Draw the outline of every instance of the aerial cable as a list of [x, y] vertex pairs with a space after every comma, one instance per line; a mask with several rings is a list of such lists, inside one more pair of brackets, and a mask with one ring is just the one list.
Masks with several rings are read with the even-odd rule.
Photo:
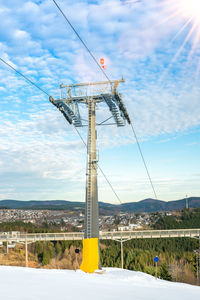
[[139, 141], [134, 128], [132, 124], [132, 121], [130, 124], [135, 138], [138, 148], [139, 151], [143, 162], [144, 166], [146, 170], [146, 172], [148, 176], [153, 192], [156, 199], [157, 200], [158, 200], [156, 192], [151, 178], [147, 165], [146, 161], [145, 161], [143, 153], [141, 149]]
[[[22, 77], [32, 85], [42, 92], [43, 93], [49, 97], [51, 96], [44, 90], [39, 86], [32, 81], [26, 76], [19, 71], [10, 64], [0, 57], [0, 60], [5, 64], [12, 69], [18, 74]], [[100, 165], [99, 168], [102, 174], [107, 182], [111, 188], [113, 192], [119, 201], [121, 205], [122, 203], [120, 199], [114, 189], [112, 185], [101, 168], [100, 169]], [[74, 125], [74, 127], [75, 129], [80, 138], [85, 146], [87, 147], [87, 145], [84, 140], [80, 133]]]
[[[69, 25], [77, 36], [78, 38], [86, 49], [94, 61], [100, 69], [109, 82], [111, 82], [111, 81], [104, 70], [102, 68], [93, 54], [86, 44], [80, 36], [76, 29], [74, 27], [69, 20], [60, 7], [55, 0], [52, 0], [59, 10]], [[156, 194], [155, 190], [150, 174], [145, 160], [141, 149], [140, 144], [133, 126], [131, 121], [130, 123], [134, 136], [135, 137], [139, 152], [141, 156], [144, 166], [152, 188], [155, 198], [158, 199]], [[141, 1], [136, 1], [139, 2]]]
[[[106, 73], [102, 68], [93, 54], [87, 46], [76, 30], [73, 26], [60, 7], [55, 0], [53, 0], [54, 3], [57, 7], [67, 22], [79, 39], [90, 55], [101, 71], [110, 83], [110, 80]], [[157, 200], [157, 197], [153, 183], [151, 179], [150, 174], [148, 170], [147, 165], [145, 160], [141, 149], [140, 144], [135, 131], [131, 122], [130, 124], [135, 137], [136, 141], [142, 160], [147, 173], [147, 175], [148, 177], [153, 190], [153, 192]], [[26, 76], [21, 73], [21, 72], [17, 70], [10, 64], [4, 60], [5, 59], [0, 58], [1, 61], [5, 64], [11, 68], [18, 74], [21, 76], [32, 85], [34, 86], [45, 94], [49, 97], [50, 95], [36, 84]], [[120, 202], [121, 204], [121, 201], [114, 190], [112, 186], [105, 175], [101, 168], [99, 166], [99, 168], [103, 175], [106, 180], [110, 186], [117, 198]], [[75, 128], [77, 132], [84, 144], [86, 144], [85, 143], [77, 129]]]
[[95, 57], [91, 51], [87, 46], [86, 44], [81, 37], [77, 31], [71, 23], [60, 7], [55, 0], [52, 0], [65, 19], [66, 21], [72, 29], [85, 48], [92, 58], [102, 72], [109, 82], [111, 82], [105, 71], [103, 70], [101, 65], [100, 65]]
[[45, 94], [49, 97], [50, 97], [50, 95], [35, 83], [26, 76], [19, 71], [10, 64], [4, 60], [5, 59], [0, 58], [1, 61], [5, 64], [11, 68], [18, 74], [21, 76], [32, 85], [34, 86]]
[[[117, 199], [120, 203], [121, 205], [122, 203], [122, 202], [116, 192], [111, 183], [108, 179], [104, 172], [103, 171], [99, 164], [98, 163], [98, 167], [102, 174], [105, 179], [113, 192], [115, 195]], [[83, 143], [86, 147], [87, 149], [87, 145], [80, 133], [76, 127], [74, 125], [74, 127], [76, 131]]]
[[[57, 4], [55, 0], [53, 0], [53, 1], [63, 15], [66, 20], [76, 34], [83, 44], [84, 46], [92, 57], [95, 62], [108, 80], [109, 82], [110, 80], [107, 75], [101, 67], [92, 53], [81, 38], [75, 29], [69, 21], [65, 15]], [[26, 76], [19, 71], [10, 64], [0, 57], [0, 59], [4, 64], [8, 66], [32, 85], [49, 97], [51, 96], [43, 89], [31, 80]], [[153, 183], [151, 179], [150, 174], [148, 170], [147, 165], [142, 152], [136, 133], [133, 127], [132, 123], [130, 123], [132, 130], [134, 134], [139, 151], [145, 168], [156, 199], [158, 199], [154, 188]], [[122, 203], [120, 199], [116, 193], [113, 187], [106, 176], [102, 169], [101, 169], [99, 165], [99, 168], [102, 174], [111, 188], [117, 198], [120, 203]], [[85, 145], [87, 146], [84, 141], [82, 137], [76, 128], [77, 127], [74, 127], [76, 130], [79, 136]]]
[[98, 168], [99, 168], [102, 174], [109, 185], [116, 197], [120, 203], [121, 205], [122, 203], [122, 202], [114, 189], [112, 185], [108, 179], [103, 171], [99, 165], [98, 163]]

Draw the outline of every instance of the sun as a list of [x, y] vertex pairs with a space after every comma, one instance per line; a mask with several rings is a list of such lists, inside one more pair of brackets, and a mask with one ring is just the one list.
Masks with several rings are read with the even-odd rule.
[[[172, 40], [173, 41], [177, 40], [179, 36], [179, 38], [183, 38], [182, 42], [176, 52], [168, 68], [172, 67], [175, 62], [178, 58], [182, 52], [186, 45], [189, 45], [188, 49], [190, 49], [187, 56], [188, 62], [194, 57], [194, 54], [200, 52], [200, 0], [161, 0], [159, 6], [163, 13], [163, 19], [162, 23], [170, 24], [168, 23], [177, 24], [178, 25], [174, 27], [179, 30], [175, 34]], [[197, 62], [198, 69], [197, 74], [199, 74], [200, 70], [200, 61]]]
[[166, 11], [168, 11], [173, 18], [181, 19], [190, 20], [190, 22], [200, 25], [200, 0], [163, 0], [165, 1], [161, 2], [164, 7], [165, 7]]
[[200, 23], [200, 0], [170, 0], [172, 7], [172, 9], [174, 5], [174, 9], [177, 10], [177, 13], [180, 13], [180, 17], [182, 15], [183, 18], [190, 19], [194, 22], [196, 23]]

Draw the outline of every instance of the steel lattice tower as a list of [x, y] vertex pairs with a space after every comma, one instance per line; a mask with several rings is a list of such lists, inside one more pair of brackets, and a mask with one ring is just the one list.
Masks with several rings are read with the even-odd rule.
[[[83, 260], [80, 268], [84, 271], [91, 273], [100, 268], [99, 243], [99, 220], [98, 197], [97, 172], [98, 164], [98, 157], [96, 147], [96, 125], [110, 125], [125, 126], [126, 120], [130, 125], [130, 118], [122, 100], [121, 96], [116, 90], [119, 83], [124, 82], [124, 78], [120, 80], [108, 81], [89, 83], [84, 83], [68, 85], [60, 85], [61, 91], [61, 98], [56, 100], [51, 97], [49, 98], [50, 102], [58, 108], [68, 122], [76, 127], [88, 126], [87, 156], [86, 187], [85, 212], [85, 231], [83, 243]], [[105, 102], [110, 110], [111, 116], [105, 120], [97, 124], [96, 121], [96, 105], [101, 102]], [[78, 106], [82, 104], [86, 105], [88, 109], [88, 116], [87, 125], [84, 124], [85, 120], [81, 117]], [[108, 123], [109, 119], [114, 119], [114, 123]], [[91, 88], [97, 89], [91, 93]]]
[[88, 132], [87, 155], [88, 156], [87, 163], [87, 170], [86, 177], [87, 175], [86, 188], [86, 199], [85, 222], [85, 238], [90, 238], [99, 237], [99, 232], [97, 220], [99, 219], [98, 208], [98, 202], [97, 179], [97, 159], [96, 142], [95, 109], [96, 103], [91, 99], [89, 99], [88, 104]]

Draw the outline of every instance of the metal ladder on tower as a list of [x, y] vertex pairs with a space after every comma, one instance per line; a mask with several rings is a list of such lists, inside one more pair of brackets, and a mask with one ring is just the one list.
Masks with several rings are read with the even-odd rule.
[[87, 188], [87, 234], [87, 238], [91, 238], [92, 215], [92, 184], [91, 180], [92, 174], [92, 162], [91, 139], [91, 126], [92, 108], [92, 103], [89, 99], [88, 106], [88, 126], [89, 130], [88, 131], [88, 169]]

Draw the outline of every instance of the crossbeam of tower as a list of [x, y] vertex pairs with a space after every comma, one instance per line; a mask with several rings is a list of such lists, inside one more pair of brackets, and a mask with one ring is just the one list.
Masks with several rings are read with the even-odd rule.
[[49, 99], [52, 104], [58, 108], [68, 122], [76, 127], [80, 127], [87, 126], [83, 124], [84, 119], [81, 116], [79, 108], [80, 105], [86, 105], [88, 110], [88, 117], [87, 124], [88, 128], [87, 151], [86, 191], [85, 204], [85, 228], [83, 244], [83, 260], [80, 268], [86, 272], [92, 273], [96, 270], [101, 269], [100, 263], [99, 238], [99, 219], [98, 196], [97, 171], [98, 167], [98, 159], [96, 145], [96, 141], [97, 137], [96, 132], [96, 105], [103, 102], [106, 104], [110, 112], [111, 116], [97, 125], [110, 125], [106, 122], [112, 118], [117, 127], [125, 126], [126, 122], [130, 124], [130, 119], [126, 108], [123, 102], [121, 94], [117, 92], [117, 88], [120, 82], [124, 82], [123, 78], [120, 80], [106, 81], [98, 82], [82, 83], [67, 85], [60, 84], [61, 92], [61, 99], [54, 99], [50, 95]]

